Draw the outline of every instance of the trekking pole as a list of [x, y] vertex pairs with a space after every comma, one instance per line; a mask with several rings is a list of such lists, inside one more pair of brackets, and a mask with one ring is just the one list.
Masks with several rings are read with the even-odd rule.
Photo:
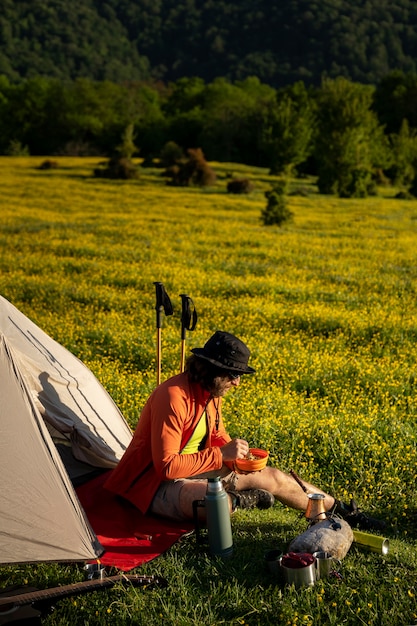
[[180, 370], [181, 374], [184, 370], [185, 364], [185, 349], [186, 331], [192, 331], [195, 329], [197, 322], [197, 313], [194, 304], [192, 300], [188, 295], [184, 294], [180, 294], [182, 301], [181, 326], [181, 355]]
[[169, 297], [162, 283], [160, 282], [154, 282], [156, 290], [156, 303], [155, 307], [156, 311], [157, 346], [157, 385], [159, 385], [161, 381], [161, 348], [162, 340], [161, 342], [162, 315], [162, 311], [164, 311], [166, 316], [173, 315], [173, 310], [172, 305]]

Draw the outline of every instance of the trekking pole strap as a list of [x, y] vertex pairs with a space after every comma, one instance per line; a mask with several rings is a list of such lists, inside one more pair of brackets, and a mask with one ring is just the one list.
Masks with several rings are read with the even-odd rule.
[[181, 325], [182, 329], [182, 339], [186, 339], [185, 338], [186, 331], [193, 331], [196, 326], [198, 318], [196, 309], [194, 304], [192, 300], [188, 295], [184, 294], [180, 294], [182, 301]]

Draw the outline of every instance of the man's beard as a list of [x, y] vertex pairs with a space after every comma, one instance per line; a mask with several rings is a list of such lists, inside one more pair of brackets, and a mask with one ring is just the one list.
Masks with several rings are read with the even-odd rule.
[[229, 388], [228, 385], [228, 377], [223, 376], [219, 376], [214, 378], [210, 387], [208, 390], [213, 397], [221, 397], [225, 395]]

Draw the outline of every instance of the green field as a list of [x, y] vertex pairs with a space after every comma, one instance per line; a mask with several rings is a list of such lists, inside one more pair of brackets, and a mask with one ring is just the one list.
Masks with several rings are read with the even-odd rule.
[[[155, 281], [163, 282], [174, 305], [174, 315], [162, 321], [162, 379], [179, 371], [181, 292], [192, 297], [199, 316], [196, 331], [187, 335], [187, 349], [202, 345], [216, 328], [239, 335], [250, 347], [256, 375], [242, 379], [241, 386], [226, 398], [223, 412], [230, 433], [270, 451], [270, 464], [289, 470], [344, 499], [355, 497], [361, 507], [387, 520], [391, 551], [384, 557], [352, 547], [342, 563], [343, 580], [329, 579], [305, 590], [282, 588], [264, 567], [265, 550], [283, 548], [307, 526], [303, 516], [277, 503], [271, 511], [240, 511], [233, 516], [234, 557], [226, 562], [215, 561], [196, 548], [194, 536], [183, 540], [170, 551], [137, 572], [166, 576], [169, 589], [130, 589], [126, 587], [61, 601], [45, 624], [254, 624], [417, 625], [416, 361], [417, 353], [417, 201], [397, 200], [393, 188], [380, 188], [378, 196], [358, 200], [319, 195], [312, 180], [292, 180], [288, 202], [295, 219], [282, 227], [263, 226], [260, 215], [274, 179], [264, 170], [231, 164], [211, 163], [218, 175], [216, 186], [205, 189], [169, 187], [157, 169], [143, 169], [138, 181], [111, 181], [91, 176], [100, 159], [58, 158], [58, 169], [39, 170], [40, 158], [0, 158], [0, 293], [89, 366], [114, 399], [133, 428], [145, 400], [156, 383]], [[25, 582], [40, 588], [84, 580], [80, 566], [35, 564], [0, 568], [0, 585]], [[248, 196], [226, 194], [226, 186], [231, 177], [251, 177], [256, 189]]]

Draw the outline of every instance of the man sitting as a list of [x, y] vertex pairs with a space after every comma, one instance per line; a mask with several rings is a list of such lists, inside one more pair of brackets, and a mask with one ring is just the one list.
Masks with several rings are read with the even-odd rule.
[[[225, 429], [222, 418], [222, 399], [229, 390], [240, 385], [241, 375], [254, 373], [254, 369], [248, 365], [250, 351], [242, 341], [230, 333], [217, 331], [202, 348], [194, 348], [183, 373], [173, 376], [155, 389], [145, 404], [132, 440], [122, 458], [105, 483], [106, 488], [128, 500], [144, 513], [148, 512], [177, 520], [193, 518], [193, 501], [204, 499], [208, 478], [220, 476], [230, 499], [230, 510], [256, 507], [263, 509], [271, 507], [276, 499], [292, 508], [305, 511], [308, 503], [308, 497], [291, 475], [269, 466], [259, 471], [247, 473], [235, 473], [234, 462], [247, 456], [249, 449], [248, 441], [239, 438], [231, 439]], [[353, 526], [368, 530], [373, 528], [382, 529], [385, 524], [359, 511], [354, 501], [348, 504], [338, 500], [312, 484], [304, 483], [307, 493], [323, 493], [325, 510], [341, 516]]]

